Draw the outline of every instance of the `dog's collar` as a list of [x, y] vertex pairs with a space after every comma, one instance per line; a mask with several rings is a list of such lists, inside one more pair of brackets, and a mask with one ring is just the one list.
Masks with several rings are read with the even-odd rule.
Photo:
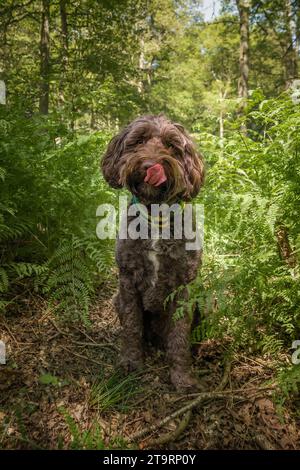
[[[144, 207], [146, 206], [141, 203], [136, 195], [132, 195], [131, 204], [129, 205], [135, 205], [135, 204], [139, 205], [139, 208], [140, 214], [148, 223], [149, 224], [154, 223], [152, 224], [157, 225], [161, 228], [166, 227], [169, 222], [168, 216], [163, 217], [161, 213], [157, 216], [151, 216], [151, 210], [150, 212]], [[181, 210], [184, 210], [185, 205], [185, 201], [178, 201], [177, 204], [179, 204], [181, 208]]]
[[137, 196], [136, 195], [132, 195], [131, 204], [132, 205], [136, 204], [140, 204], [140, 202]]
[[[142, 204], [144, 205], [139, 199], [136, 195], [132, 195], [131, 201], [131, 205], [138, 204]], [[185, 202], [180, 200], [178, 201], [173, 202], [176, 203], [180, 205], [183, 210], [185, 206]]]

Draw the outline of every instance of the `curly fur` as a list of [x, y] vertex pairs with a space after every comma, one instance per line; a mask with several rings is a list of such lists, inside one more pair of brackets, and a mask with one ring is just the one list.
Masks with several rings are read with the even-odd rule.
[[[116, 258], [120, 273], [119, 280], [119, 291], [114, 301], [122, 327], [122, 362], [127, 372], [141, 366], [144, 354], [144, 340], [156, 337], [165, 347], [171, 367], [171, 380], [176, 388], [194, 387], [196, 383], [190, 374], [190, 353], [189, 338], [192, 318], [186, 312], [180, 320], [174, 321], [173, 317], [178, 301], [178, 296], [164, 307], [165, 298], [180, 286], [186, 285], [195, 278], [201, 258], [201, 251], [187, 251], [185, 247], [186, 239], [176, 240], [172, 237], [168, 240], [118, 239], [116, 253]], [[137, 118], [112, 139], [102, 160], [102, 169], [104, 177], [113, 188], [127, 187], [132, 194], [138, 197], [141, 202], [149, 207], [151, 203], [189, 201], [198, 194], [204, 178], [204, 168], [201, 156], [197, 151], [189, 135], [181, 125], [172, 122], [162, 115], [156, 116], [148, 115]], [[167, 177], [167, 181], [157, 187], [144, 182], [147, 168], [159, 162], [163, 167]], [[187, 289], [180, 292], [180, 298], [187, 298]], [[133, 217], [128, 217], [129, 222]]]

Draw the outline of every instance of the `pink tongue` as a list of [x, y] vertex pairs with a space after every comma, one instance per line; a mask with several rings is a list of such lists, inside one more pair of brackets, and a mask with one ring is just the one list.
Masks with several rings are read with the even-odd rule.
[[144, 181], [145, 182], [149, 184], [154, 186], [158, 186], [165, 182], [167, 179], [163, 166], [158, 163], [148, 168], [147, 171]]

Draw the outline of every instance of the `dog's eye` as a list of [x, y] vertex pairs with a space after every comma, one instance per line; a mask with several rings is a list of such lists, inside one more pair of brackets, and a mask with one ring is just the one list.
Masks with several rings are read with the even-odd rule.
[[166, 145], [167, 149], [168, 148], [174, 149], [176, 147], [171, 143], [167, 142]]
[[172, 151], [172, 155], [177, 158], [178, 154], [181, 154], [181, 150], [180, 147], [178, 147], [172, 143], [168, 143], [166, 146], [168, 149]]

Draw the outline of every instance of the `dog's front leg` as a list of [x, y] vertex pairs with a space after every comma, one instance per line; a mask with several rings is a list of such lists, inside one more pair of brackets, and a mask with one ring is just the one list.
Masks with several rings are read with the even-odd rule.
[[119, 292], [117, 297], [116, 306], [122, 328], [122, 336], [121, 358], [120, 362], [126, 373], [128, 373], [140, 367], [143, 361], [143, 346], [142, 342], [143, 334], [142, 307], [138, 292], [135, 288], [133, 280], [129, 273], [122, 273], [121, 271], [120, 276]]
[[172, 382], [176, 389], [191, 389], [196, 390], [200, 387], [198, 381], [192, 376], [190, 371], [191, 363], [190, 333], [191, 327], [191, 321], [187, 312], [186, 311], [184, 317], [177, 320], [174, 320], [173, 316], [176, 310], [176, 303], [174, 302], [172, 306], [169, 306], [168, 319], [168, 325], [166, 338], [167, 356], [170, 366], [170, 377]]

